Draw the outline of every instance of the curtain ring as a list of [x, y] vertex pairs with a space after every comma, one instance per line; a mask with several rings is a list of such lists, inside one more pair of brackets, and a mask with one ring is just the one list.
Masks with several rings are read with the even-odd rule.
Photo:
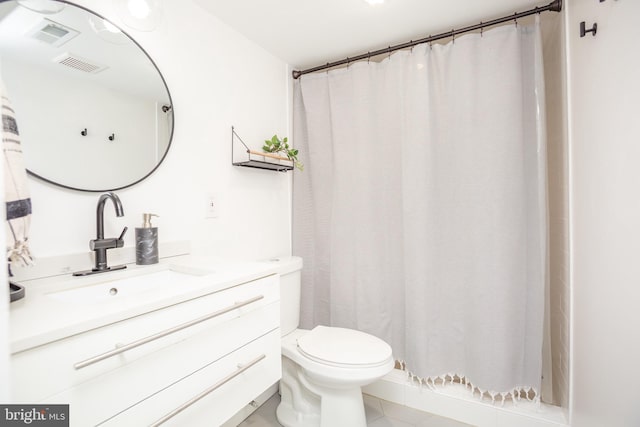
[[388, 46], [388, 58], [390, 61], [391, 53], [391, 48], [392, 47]]
[[326, 65], [326, 73], [328, 76], [329, 68], [329, 62], [327, 62]]
[[367, 56], [367, 61], [369, 65], [370, 62], [371, 55], [370, 51], [368, 51]]
[[433, 40], [432, 41], [432, 36], [430, 33], [429, 37], [430, 41], [429, 39], [429, 44], [430, 50], [432, 50]]
[[452, 43], [456, 44], [455, 43], [455, 32], [453, 28], [451, 31]]
[[514, 14], [514, 20], [515, 26], [517, 29], [518, 24], [517, 17], [516, 15], [518, 14]]
[[347, 67], [346, 68], [348, 69], [350, 65], [350, 59], [348, 56], [346, 59], [347, 63]]
[[482, 38], [483, 36], [483, 23], [481, 20], [480, 25], [481, 25], [480, 30], [480, 34]]

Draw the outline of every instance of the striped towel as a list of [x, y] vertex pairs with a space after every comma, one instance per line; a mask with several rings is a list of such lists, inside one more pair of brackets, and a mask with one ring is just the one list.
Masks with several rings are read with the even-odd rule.
[[12, 265], [23, 266], [32, 264], [33, 260], [28, 247], [28, 232], [32, 210], [28, 187], [26, 170], [24, 164], [17, 123], [14, 111], [3, 84], [0, 79], [0, 102], [2, 122], [2, 142], [4, 154], [4, 176], [7, 226], [6, 234], [7, 244], [7, 254], [9, 265], [9, 272]]

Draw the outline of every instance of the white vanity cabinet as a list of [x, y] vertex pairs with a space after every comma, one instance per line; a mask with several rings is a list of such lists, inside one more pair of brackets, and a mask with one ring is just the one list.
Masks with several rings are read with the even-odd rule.
[[280, 378], [279, 279], [275, 274], [114, 323], [20, 352], [12, 354], [12, 385], [15, 402], [31, 403], [70, 404], [70, 420], [72, 426], [110, 425], [115, 426], [171, 425], [180, 426], [219, 426]]

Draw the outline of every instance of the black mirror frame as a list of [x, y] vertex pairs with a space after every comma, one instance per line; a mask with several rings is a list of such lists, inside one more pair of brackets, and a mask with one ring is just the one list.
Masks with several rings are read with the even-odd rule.
[[[157, 163], [154, 168], [141, 178], [129, 184], [117, 187], [111, 187], [99, 189], [87, 189], [70, 186], [56, 182], [41, 176], [26, 168], [27, 174], [49, 184], [66, 189], [77, 191], [94, 193], [120, 190], [131, 187], [141, 182], [146, 179], [154, 173], [164, 161], [172, 145], [175, 129], [175, 115], [173, 115], [173, 119], [167, 147], [161, 158]], [[116, 26], [120, 31], [140, 49], [144, 53], [158, 73], [167, 93], [172, 110], [174, 105], [169, 88], [163, 75], [155, 62], [144, 48], [132, 37], [118, 26]], [[83, 10], [109, 22], [112, 22], [101, 15], [83, 6], [79, 5], [67, 0], [49, 0], [69, 5]], [[0, 0], [1, 3], [16, 0]]]

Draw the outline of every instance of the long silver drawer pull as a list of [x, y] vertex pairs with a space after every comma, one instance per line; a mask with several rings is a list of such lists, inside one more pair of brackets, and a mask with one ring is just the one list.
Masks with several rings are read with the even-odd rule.
[[74, 364], [74, 368], [78, 370], [85, 367], [140, 346], [179, 331], [210, 319], [221, 315], [250, 304], [264, 298], [263, 294], [241, 302], [237, 302], [231, 306], [225, 308], [193, 320], [155, 334], [118, 347], [118, 348], [76, 363]]
[[266, 358], [265, 354], [262, 355], [244, 365], [226, 377], [222, 379], [212, 386], [202, 392], [156, 421], [149, 426], [151, 427], [155, 427], [159, 426], [178, 414], [209, 394], [225, 384], [262, 360]]

